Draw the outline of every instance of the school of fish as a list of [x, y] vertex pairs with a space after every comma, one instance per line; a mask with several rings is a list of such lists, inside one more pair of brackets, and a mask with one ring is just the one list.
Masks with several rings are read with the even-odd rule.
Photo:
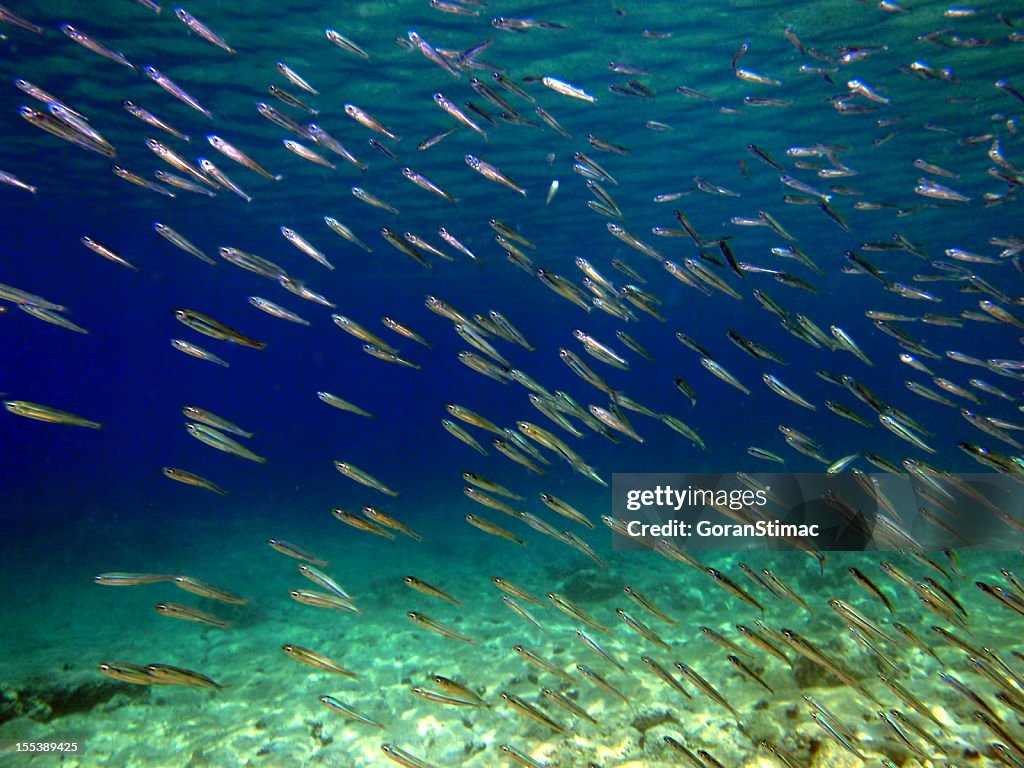
[[[641, 67], [643, 45], [670, 44], [684, 36], [680, 23], [634, 30], [636, 63], [596, 50], [570, 51], [585, 11], [546, 7], [551, 19], [501, 15], [501, 0], [428, 0], [416, 4], [437, 14], [428, 29], [403, 26], [401, 1], [368, 27], [336, 8], [337, 23], [315, 31], [319, 47], [242, 69], [266, 51], [207, 21], [231, 13], [196, 1], [190, 11], [145, 0], [121, 0], [122, 15], [72, 23], [31, 18], [15, 4], [0, 5], [0, 36], [82, 46], [80, 65], [109, 73], [111, 88], [93, 103], [65, 103], [55, 84], [17, 79], [4, 85], [24, 93], [23, 128], [93, 154], [97, 176], [108, 171], [162, 206], [151, 232], [206, 267], [238, 268], [266, 280], [248, 304], [288, 325], [295, 346], [311, 324], [336, 325], [350, 352], [381, 360], [380, 376], [415, 375], [437, 354], [432, 334], [452, 333], [467, 345], [456, 360], [479, 375], [479, 387], [508, 387], [507, 413], [477, 413], [472, 392], [454, 392], [444, 413], [428, 413], [446, 450], [487, 467], [452, 480], [452, 499], [481, 505], [455, 517], [507, 549], [506, 571], [520, 548], [550, 538], [583, 568], [620, 569], [630, 560], [608, 557], [610, 536], [625, 534], [622, 520], [543, 491], [548, 518], [523, 509], [534, 502], [515, 485], [577, 474], [603, 488], [617, 467], [598, 467], [587, 455], [595, 441], [644, 443], [654, 433], [678, 432], [681, 457], [715, 454], [714, 413], [744, 403], [751, 423], [745, 486], [766, 491], [756, 473], [791, 466], [855, 475], [876, 514], [836, 495], [824, 500], [855, 526], [867, 526], [883, 550], [847, 567], [843, 594], [807, 594], [770, 567], [737, 563], [713, 568], [673, 540], [645, 542], [720, 597], [731, 631], [696, 626], [645, 594], [641, 567], [629, 574], [620, 605], [582, 604], [552, 584], [524, 586], [497, 574], [492, 585], [435, 584], [409, 574], [410, 626], [451, 641], [449, 654], [489, 639], [433, 613], [487, 598], [510, 609], [524, 634], [502, 641], [539, 683], [530, 694], [502, 679], [458, 680], [428, 669], [410, 694], [437, 705], [436, 715], [501, 733], [476, 764], [596, 766], [595, 758], [558, 750], [581, 733], [600, 734], [608, 709], [636, 709], [630, 678], [659, 679], [678, 732], [644, 747], [648, 758], [701, 768], [729, 765], [829, 766], [825, 753], [882, 765], [1024, 765], [1024, 650], [982, 644], [978, 616], [1024, 628], [1024, 580], [1014, 574], [1012, 546], [999, 580], [965, 571], [973, 524], [953, 509], [964, 501], [1000, 521], [1012, 542], [1024, 535], [1024, 516], [985, 498], [934, 457], [961, 456], [1014, 482], [1024, 482], [1024, 358], [1016, 336], [1024, 327], [1024, 219], [1021, 215], [1024, 11], [894, 0], [839, 3], [871, 19], [878, 41], [817, 47], [812, 25], [759, 29], [714, 67], [715, 81], [680, 83], [670, 60]], [[334, 190], [318, 232], [275, 223], [263, 256], [174, 227], [176, 198], [229, 199], [233, 218], [255, 228], [245, 208], [259, 196], [287, 196], [298, 163], [309, 163]], [[254, 93], [252, 119], [271, 122], [286, 153], [253, 150], [216, 111], [217, 95], [191, 85], [172, 60], [153, 66], [127, 44], [139, 12], [156, 14], [168, 37], [184, 35], [232, 85]], [[381, 507], [401, 509], [402, 465], [363, 468], [357, 456], [324, 456], [323, 465], [378, 495], [359, 510], [329, 510], [366, 547], [444, 535]], [[386, 258], [395, 282], [415, 270], [431, 270], [423, 305], [395, 307], [404, 319], [351, 317], [332, 292], [370, 257]], [[407, 57], [422, 99], [420, 125], [394, 122], [389, 100], [351, 102], [317, 87], [318, 74], [337, 65], [371, 81], [396, 45]], [[170, 346], [203, 363], [230, 368], [233, 353], [271, 355], [274, 346], [220, 320], [216, 307], [180, 307], [173, 312], [183, 332]], [[170, 584], [205, 600], [201, 606], [159, 601], [159, 615], [235, 632], [216, 612], [217, 603], [245, 606], [249, 600], [190, 574], [110, 571], [95, 577], [101, 587]], [[266, 539], [315, 589], [295, 588], [281, 598], [379, 621], [329, 574], [330, 560], [284, 539]], [[272, 469], [274, 460], [251, 442], [253, 431], [203, 407], [200, 396], [180, 407], [188, 434], [206, 446]], [[230, 681], [166, 662], [102, 660], [97, 671], [124, 684], [212, 689], [230, 697]], [[69, 317], [74, 296], [44, 298], [45, 286], [0, 285], [0, 322], [16, 333], [12, 308], [76, 334], [90, 333]], [[766, 131], [751, 115], [782, 112], [795, 124], [812, 105], [859, 124], [861, 143], [791, 142], [777, 121]], [[735, 117], [740, 150], [734, 156], [674, 158], [668, 151], [679, 123]], [[551, 248], [532, 218], [583, 194], [593, 219], [586, 240]], [[949, 545], [931, 551], [906, 529], [876, 475], [897, 474], [915, 486], [922, 516]], [[102, 422], [17, 390], [17, 371], [9, 371], [8, 413], [41, 422], [100, 430]], [[709, 703], [738, 729], [747, 754], [726, 754], [688, 734], [687, 714]], [[374, 689], [318, 699], [351, 728], [389, 731]], [[0, 151], [2, 194], [61, 195], [61, 167], [25, 179], [13, 172], [15, 136]], [[903, 178], [875, 165], [885, 145], [936, 147], [904, 170], [918, 179], [874, 198], [872, 176]], [[477, 280], [508, 287], [507, 307], [455, 307], [445, 288], [470, 270]], [[515, 319], [548, 302], [550, 292], [562, 300], [552, 311], [574, 320], [573, 338], [527, 338]], [[936, 221], [993, 214], [1003, 227], [985, 242], [948, 243]], [[638, 199], [623, 197], [636, 158], [664, 153], [664, 186]], [[97, 126], [127, 124], [156, 159], [130, 168]], [[117, 269], [156, 268], [100, 237], [100, 222], [80, 243]], [[358, 680], [359, 674], [323, 652], [285, 642], [280, 651], [301, 665]], [[420, 745], [381, 738], [379, 755], [407, 768], [440, 766]], [[231, 492], [202, 472], [202, 447], [192, 468], [162, 467], [164, 477], [220, 497]], [[819, 728], [812, 740], [751, 725], [763, 709]], [[390, 403], [355, 403], [326, 389], [315, 396], [353, 421], [372, 418]], [[557, 357], [578, 379], [573, 395], [520, 368], [551, 370]], [[822, 625], [813, 635], [772, 620], [777, 606], [794, 607]], [[737, 677], [708, 679], [701, 638], [712, 641]], [[767, 70], [756, 59], [768, 39], [789, 41], [785, 68]], [[814, 371], [830, 387], [828, 400], [790, 384], [795, 368]], [[115, 97], [122, 76], [152, 82], [145, 105]], [[404, 232], [402, 210], [436, 212], [438, 231]], [[807, 554], [810, 580], [837, 567], [826, 552], [793, 540]], [[503, 149], [528, 143], [543, 160], [529, 167], [503, 161]], [[825, 694], [852, 697], [863, 717], [853, 722], [819, 699]], [[680, 344], [672, 360], [637, 340], [637, 330]], [[762, 324], [735, 329], [734, 303], [760, 307]], [[743, 523], [783, 514], [783, 503], [772, 510], [715, 510]], [[887, 42], [886, 23], [913, 26], [911, 48]], [[919, 692], [922, 677], [938, 679], [950, 694], [940, 705]], [[439, 176], [417, 170], [428, 153], [455, 159]], [[1016, 72], [976, 65], [1009, 50], [1018, 57]], [[865, 333], [841, 308], [852, 301], [883, 336]], [[788, 425], [800, 411], [816, 411], [814, 435]], [[596, 4], [586, 12], [630, 18], [638, 9]], [[673, 325], [679, 307], [699, 307], [700, 324]], [[731, 362], [726, 339], [756, 363], [757, 373]], [[607, 130], [610, 115], [629, 125], [632, 147]], [[898, 61], [883, 74], [862, 80], [865, 61]], [[904, 407], [903, 387], [929, 404], [922, 416]], [[814, 695], [790, 673], [802, 664], [816, 675]], [[773, 323], [795, 340], [788, 346], [763, 343]], [[778, 240], [769, 250], [748, 247], [750, 230]], [[917, 216], [934, 223], [914, 239], [904, 233]], [[931, 115], [933, 105], [956, 106], [956, 122]], [[755, 178], [775, 194], [754, 196], [743, 186]], [[973, 66], [962, 78], [954, 64], [968, 52]], [[905, 96], [910, 87], [928, 87], [929, 99]], [[835, 242], [803, 235], [825, 226]], [[647, 215], [662, 223], [643, 231], [635, 222]], [[562, 45], [573, 73], [557, 69]], [[124, 54], [103, 41], [126, 37]], [[461, 235], [488, 227], [488, 241]], [[538, 38], [550, 49], [533, 62]], [[603, 698], [602, 716], [587, 710]]]

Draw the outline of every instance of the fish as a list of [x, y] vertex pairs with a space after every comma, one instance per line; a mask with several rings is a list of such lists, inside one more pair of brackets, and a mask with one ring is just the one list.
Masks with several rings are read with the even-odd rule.
[[99, 255], [115, 263], [138, 272], [138, 268], [108, 247], [96, 241], [92, 238], [86, 235], [81, 237], [80, 242], [88, 248]]
[[520, 605], [511, 597], [507, 595], [502, 595], [502, 603], [517, 615], [527, 621], [539, 630], [544, 631], [544, 627], [539, 622], [525, 607]]
[[285, 113], [264, 102], [257, 102], [257, 112], [267, 120], [291, 132], [301, 138], [322, 143], [327, 135], [315, 130], [317, 126], [311, 123], [308, 127], [302, 125]]
[[453, 696], [444, 693], [430, 690], [417, 686], [411, 689], [412, 693], [430, 702], [450, 705], [455, 706], [466, 706], [476, 707], [481, 706], [475, 702]]
[[218, 450], [238, 456], [261, 464], [266, 462], [266, 458], [258, 455], [236, 441], [219, 431], [200, 423], [189, 423], [185, 425], [187, 433], [200, 441]]
[[65, 23], [60, 26], [61, 31], [70, 39], [94, 53], [102, 57], [127, 67], [138, 72], [138, 67], [126, 59], [123, 54], [114, 51], [103, 44], [88, 36], [68, 23]]
[[214, 600], [230, 604], [239, 605], [247, 604], [248, 600], [208, 583], [193, 577], [184, 575], [174, 575], [168, 579], [174, 585], [191, 593]]
[[220, 690], [225, 687], [206, 675], [189, 669], [161, 663], [153, 663], [145, 666], [146, 673], [157, 680], [161, 684], [214, 689]]
[[[311, 115], [319, 115], [319, 110], [315, 110], [298, 96], [294, 96], [283, 88], [271, 84], [266, 90], [273, 97], [297, 110], [301, 110]], [[332, 164], [297, 142], [290, 139], [285, 139], [285, 147], [296, 154], [309, 160], [319, 158], [318, 162], [329, 167], [334, 168]]]
[[162, 602], [156, 604], [155, 609], [159, 614], [170, 617], [198, 623], [219, 628], [227, 628], [229, 623], [221, 620], [203, 611], [179, 604]]
[[408, 30], [407, 35], [408, 41], [426, 58], [457, 79], [461, 79], [462, 75], [442, 54], [414, 30]]
[[129, 170], [116, 164], [111, 166], [111, 170], [116, 177], [140, 187], [144, 188], [162, 195], [173, 198], [177, 196], [175, 192], [160, 184], [149, 181]]
[[208, 42], [232, 55], [236, 52], [222, 37], [214, 32], [205, 24], [201, 22], [184, 9], [179, 7], [175, 9], [175, 14], [179, 20], [183, 22], [191, 31]]
[[593, 529], [594, 525], [585, 515], [578, 510], [557, 497], [542, 492], [539, 497], [543, 503], [555, 512], [588, 528]]
[[487, 533], [512, 542], [521, 546], [525, 546], [525, 542], [521, 539], [502, 527], [492, 522], [474, 515], [467, 514], [464, 519], [474, 527]]
[[17, 13], [3, 6], [0, 6], [0, 21], [13, 25], [38, 35], [44, 35], [44, 28], [34, 23]]
[[297, 87], [313, 95], [319, 95], [319, 92], [302, 77], [286, 64], [283, 62], [277, 62], [275, 66], [278, 72]]
[[251, 202], [253, 198], [249, 195], [214, 164], [205, 158], [200, 158], [198, 162], [203, 174], [214, 180], [218, 184], [226, 188], [247, 202]]
[[[367, 165], [360, 160], [330, 134], [317, 124], [311, 123], [300, 131], [293, 131], [299, 136], [312, 140], [341, 157], [362, 171], [367, 170]], [[306, 154], [315, 154], [309, 149]]]
[[147, 138], [144, 143], [154, 154], [169, 165], [203, 184], [216, 188], [218, 183], [197, 167], [186, 160], [164, 143], [154, 138]]
[[263, 342], [259, 342], [202, 313], [187, 309], [175, 309], [174, 314], [176, 319], [183, 324], [196, 331], [210, 337], [258, 350], [263, 350], [266, 346]]
[[375, 478], [352, 464], [335, 460], [334, 465], [337, 471], [347, 477], [361, 484], [374, 489], [389, 496], [395, 497], [399, 496], [398, 492], [393, 491]]
[[51, 114], [44, 113], [23, 105], [19, 110], [19, 115], [29, 123], [57, 137], [90, 151], [95, 152], [109, 158], [117, 157], [117, 149], [92, 129], [82, 130], [88, 127], [57, 104], [50, 104], [48, 108]]
[[318, 669], [352, 678], [358, 678], [357, 674], [318, 652], [299, 646], [291, 644], [285, 644], [280, 647], [290, 657], [299, 662]]
[[54, 407], [23, 400], [3, 400], [3, 406], [10, 413], [30, 419], [49, 423], [83, 427], [94, 429], [100, 429], [103, 424]]
[[631, 629], [642, 637], [652, 643], [668, 650], [671, 647], [649, 627], [625, 611], [616, 608], [616, 613], [623, 622]]
[[520, 186], [494, 166], [486, 162], [479, 159], [470, 153], [465, 156], [465, 161], [468, 166], [489, 180], [506, 187], [526, 197], [527, 193], [526, 189]]
[[701, 357], [700, 361], [702, 366], [707, 370], [723, 381], [744, 393], [750, 395], [750, 390], [740, 383], [739, 380], [718, 363], [707, 357]]
[[628, 697], [609, 683], [604, 677], [584, 664], [577, 664], [576, 669], [583, 677], [603, 690], [610, 695], [625, 703], [629, 703]]
[[264, 168], [243, 151], [216, 135], [211, 134], [206, 137], [212, 147], [234, 161], [263, 177], [268, 180], [279, 181], [284, 177], [272, 174]]
[[165, 467], [161, 470], [164, 476], [181, 483], [208, 490], [224, 497], [228, 492], [211, 481], [194, 473], [174, 467]]
[[387, 343], [384, 339], [365, 328], [348, 317], [338, 314], [332, 314], [332, 319], [337, 326], [356, 338], [373, 345], [375, 348], [391, 353], [396, 353], [399, 351]]
[[163, 120], [129, 100], [125, 99], [122, 103], [123, 108], [131, 115], [144, 122], [175, 137], [184, 141], [191, 141], [190, 137], [176, 129]]
[[692, 685], [699, 690], [710, 699], [724, 708], [735, 718], [738, 720], [740, 716], [738, 712], [728, 700], [709, 682], [691, 667], [681, 662], [676, 662], [675, 666]]
[[568, 732], [564, 727], [557, 723], [541, 711], [521, 698], [507, 691], [502, 691], [500, 696], [512, 709], [528, 718], [549, 728], [559, 734], [564, 734]]
[[471, 118], [453, 102], [440, 92], [436, 92], [433, 96], [435, 103], [442, 109], [462, 125], [468, 128], [484, 138], [487, 139], [487, 132], [483, 129]]
[[404, 177], [421, 188], [426, 190], [454, 204], [458, 202], [456, 198], [422, 174], [410, 168], [406, 167], [401, 170]]
[[367, 60], [371, 59], [369, 54], [357, 44], [335, 30], [330, 28], [325, 28], [325, 35], [329, 41], [346, 51]]
[[438, 675], [430, 675], [428, 679], [450, 696], [455, 697], [462, 701], [479, 707], [488, 708], [492, 706], [468, 686], [455, 680]]
[[320, 264], [331, 270], [335, 268], [328, 260], [326, 256], [295, 231], [287, 227], [282, 226], [280, 229], [281, 234], [293, 245], [305, 254]]
[[213, 114], [195, 99], [182, 89], [172, 80], [154, 67], [150, 66], [145, 66], [143, 71], [150, 79], [167, 92], [188, 106], [202, 114], [209, 119], [213, 120]]
[[446, 431], [482, 455], [486, 456], [487, 452], [476, 439], [460, 426], [448, 419], [442, 419], [441, 422]]
[[337, 698], [329, 695], [323, 695], [319, 697], [320, 702], [329, 709], [355, 722], [377, 728], [384, 729], [385, 725], [354, 708]]
[[339, 397], [328, 392], [321, 391], [317, 393], [318, 398], [325, 403], [341, 410], [357, 414], [366, 418], [373, 418], [373, 414]]
[[373, 249], [365, 243], [357, 236], [353, 233], [351, 229], [329, 216], [325, 216], [324, 221], [330, 229], [340, 236], [353, 243], [361, 248], [368, 253], [372, 253]]
[[[598, 721], [579, 705], [560, 693], [549, 688], [545, 688], [542, 692], [542, 695], [568, 712], [579, 718], [584, 719], [596, 725]], [[531, 763], [522, 763], [528, 765]]]
[[418, 612], [412, 611], [406, 614], [410, 621], [415, 625], [421, 628], [448, 638], [472, 644], [476, 642], [472, 639], [463, 635], [453, 628]]
[[[154, 685], [163, 684], [165, 681], [151, 675], [145, 666], [124, 662], [101, 662], [97, 667], [99, 672], [117, 681], [140, 685]], [[0, 17], [5, 12], [0, 8]]]
[[521, 645], [516, 645], [513, 649], [516, 654], [525, 661], [551, 674], [569, 681], [573, 680], [571, 676], [552, 662], [531, 649]]
[[129, 586], [150, 584], [164, 582], [172, 580], [175, 576], [166, 574], [135, 573], [125, 572], [111, 572], [97, 575], [93, 580], [94, 583], [105, 586]]
[[606, 633], [609, 631], [607, 627], [601, 624], [593, 617], [563, 595], [556, 593], [548, 593], [547, 597], [552, 604], [561, 611], [572, 618], [590, 627]]
[[325, 608], [358, 614], [359, 610], [351, 601], [336, 594], [316, 591], [295, 589], [289, 591], [289, 596], [297, 602], [314, 607]]
[[392, 744], [386, 743], [381, 745], [381, 750], [387, 757], [405, 768], [435, 768], [435, 766]]
[[691, 695], [681, 683], [666, 669], [653, 659], [647, 656], [641, 656], [641, 660], [652, 673], [672, 688], [681, 694], [687, 699], [692, 699]]
[[365, 127], [394, 141], [401, 141], [399, 137], [376, 118], [370, 114], [355, 105], [347, 102], [344, 106], [345, 113], [351, 118]]
[[432, 269], [433, 267], [418, 248], [411, 243], [400, 237], [392, 230], [386, 227], [381, 229], [381, 234], [389, 244], [390, 244], [397, 250], [415, 261], [427, 269]]
[[218, 356], [190, 342], [179, 339], [171, 339], [172, 348], [199, 359], [214, 363], [223, 367], [229, 367], [230, 364]]
[[153, 174], [158, 180], [166, 185], [175, 187], [175, 188], [210, 197], [216, 197], [216, 192], [213, 190], [195, 183], [189, 180], [171, 173], [160, 170], [156, 170]]
[[317, 566], [326, 567], [330, 563], [313, 555], [299, 547], [289, 542], [277, 539], [268, 539], [267, 543], [270, 547], [287, 556], [310, 563]]
[[422, 593], [453, 604], [462, 606], [462, 602], [452, 596], [444, 590], [412, 576], [405, 576], [402, 581], [408, 586]]
[[816, 410], [816, 406], [808, 401], [782, 382], [775, 376], [771, 374], [764, 374], [762, 378], [766, 385], [775, 393], [786, 399], [812, 411]]
[[859, 759], [866, 761], [867, 759], [857, 748], [851, 739], [843, 733], [838, 730], [831, 720], [828, 720], [816, 711], [811, 713], [811, 718], [840, 746], [848, 751]]
[[200, 249], [179, 233], [168, 226], [158, 222], [154, 222], [154, 230], [162, 237], [184, 251], [209, 264], [217, 263]]
[[386, 538], [392, 540], [396, 538], [394, 534], [380, 525], [365, 517], [361, 517], [345, 510], [338, 508], [332, 508], [331, 513], [334, 518], [356, 529]]
[[280, 318], [299, 325], [309, 326], [310, 322], [293, 312], [271, 301], [261, 297], [253, 296], [249, 296], [249, 304], [272, 316]]
[[559, 94], [565, 96], [591, 103], [596, 103], [597, 99], [578, 87], [564, 81], [551, 76], [544, 76], [541, 80], [542, 84]]

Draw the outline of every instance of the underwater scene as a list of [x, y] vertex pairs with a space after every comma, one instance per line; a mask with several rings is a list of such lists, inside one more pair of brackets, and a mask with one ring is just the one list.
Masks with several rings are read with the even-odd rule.
[[0, 766], [537, 768], [1024, 767], [1024, 141], [1024, 7], [1009, 0], [816, 0], [801, 3], [748, 0], [189, 0], [5, 0], [0, 7], [0, 662]]

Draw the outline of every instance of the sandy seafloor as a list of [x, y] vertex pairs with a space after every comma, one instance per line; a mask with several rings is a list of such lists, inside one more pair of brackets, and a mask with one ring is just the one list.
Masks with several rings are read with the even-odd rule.
[[[590, 537], [608, 557], [609, 568], [589, 567], [583, 557], [538, 535], [528, 535], [529, 547], [482, 541], [473, 529], [440, 529], [423, 540], [374, 541], [331, 520], [274, 533], [331, 560], [326, 570], [355, 596], [361, 615], [307, 607], [288, 598], [288, 589], [308, 587], [292, 560], [266, 547], [258, 518], [230, 523], [184, 517], [139, 529], [125, 519], [115, 539], [95, 540], [112, 529], [86, 514], [76, 523], [4, 553], [4, 581], [21, 585], [6, 601], [0, 676], [5, 712], [19, 706], [23, 714], [0, 724], [0, 738], [81, 740], [85, 751], [59, 763], [68, 766], [390, 766], [379, 745], [392, 742], [436, 766], [512, 765], [498, 745], [508, 743], [545, 765], [582, 768], [591, 761], [605, 768], [685, 765], [661, 740], [667, 735], [710, 753], [725, 766], [781, 765], [755, 746], [763, 738], [779, 744], [806, 766], [855, 766], [861, 762], [836, 746], [809, 716], [801, 694], [812, 694], [859, 733], [862, 752], [875, 766], [883, 755], [902, 767], [921, 762], [887, 733], [874, 714], [880, 708], [804, 660], [796, 659], [792, 669], [742, 640], [732, 626], [759, 618], [758, 612], [719, 589], [705, 576], [653, 553], [608, 553], [610, 537], [598, 529]], [[801, 553], [706, 554], [705, 562], [724, 571], [764, 602], [766, 625], [794, 629], [845, 661], [858, 677], [873, 678], [881, 667], [855, 644], [827, 603], [838, 596], [887, 627], [886, 609], [850, 580], [845, 568], [856, 564], [894, 600], [896, 619], [928, 638], [939, 621], [877, 567], [886, 558], [917, 578], [929, 575], [920, 565], [893, 553], [831, 553], [823, 578], [813, 560]], [[940, 664], [920, 650], [883, 646], [901, 665], [897, 677], [949, 728], [943, 736], [875, 680], [867, 686], [884, 703], [923, 723], [949, 750], [931, 765], [994, 766], [989, 732], [971, 723], [971, 706], [939, 679]], [[981, 594], [973, 580], [1003, 583], [1000, 568], [1020, 569], [1020, 553], [961, 554], [961, 577], [948, 584], [969, 612], [971, 634], [943, 625], [976, 647], [989, 646], [1018, 669], [1022, 619]], [[610, 628], [609, 634], [588, 630], [628, 670], [621, 673], [577, 641], [572, 620], [552, 608], [530, 608], [547, 631], [541, 632], [505, 608], [489, 579], [498, 574], [539, 595], [561, 591]], [[213, 603], [164, 584], [116, 588], [94, 586], [91, 577], [102, 570], [184, 571], [250, 599], [245, 607]], [[170, 663], [204, 672], [225, 685], [224, 690], [135, 686], [111, 681], [95, 671], [98, 662]], [[740, 711], [743, 732], [727, 711], [692, 689], [690, 701], [655, 677], [639, 659], [646, 654], [680, 677], [672, 664], [680, 660], [699, 671]], [[412, 685], [430, 686], [430, 673], [467, 682], [494, 706], [489, 710], [438, 705], [411, 694]], [[757, 589], [738, 570], [737, 561], [776, 570], [812, 604], [814, 615]], [[710, 626], [752, 652], [751, 664], [775, 691], [774, 696], [734, 671], [720, 647], [701, 635], [699, 626]], [[994, 687], [970, 671], [964, 652], [929, 638], [944, 667], [1010, 716], [992, 697]], [[160, 617], [152, 606], [162, 599], [194, 605], [233, 623], [226, 630]], [[360, 674], [356, 680], [311, 669], [285, 656], [282, 642], [314, 648]], [[504, 689], [540, 706], [571, 735], [561, 736], [511, 710], [499, 697]], [[423, 632], [403, 615], [418, 609], [477, 640], [473, 645]], [[322, 693], [335, 696], [386, 725], [383, 730], [347, 721], [318, 703]], [[400, 581], [407, 572], [445, 588], [465, 602], [461, 608], [413, 592]], [[512, 649], [520, 642], [549, 658], [576, 678], [571, 683], [526, 664]], [[644, 614], [621, 593], [626, 582], [644, 593], [680, 623], [673, 627]], [[562, 691], [582, 705], [598, 722], [578, 721], [540, 696], [546, 686]], [[672, 645], [668, 652], [633, 633], [616, 618], [615, 608], [627, 609]], [[585, 662], [630, 698], [628, 706], [578, 677], [574, 665]], [[0, 757], [2, 765], [54, 765], [61, 757]], [[53, 555], [90, 538], [73, 569]]]

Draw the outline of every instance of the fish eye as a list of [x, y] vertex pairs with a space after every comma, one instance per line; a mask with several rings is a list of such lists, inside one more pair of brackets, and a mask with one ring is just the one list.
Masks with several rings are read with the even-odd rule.
[[416, 581], [414, 577], [409, 576], [405, 576], [404, 578], [403, 576], [403, 581], [407, 584], [411, 585], [412, 584]]

